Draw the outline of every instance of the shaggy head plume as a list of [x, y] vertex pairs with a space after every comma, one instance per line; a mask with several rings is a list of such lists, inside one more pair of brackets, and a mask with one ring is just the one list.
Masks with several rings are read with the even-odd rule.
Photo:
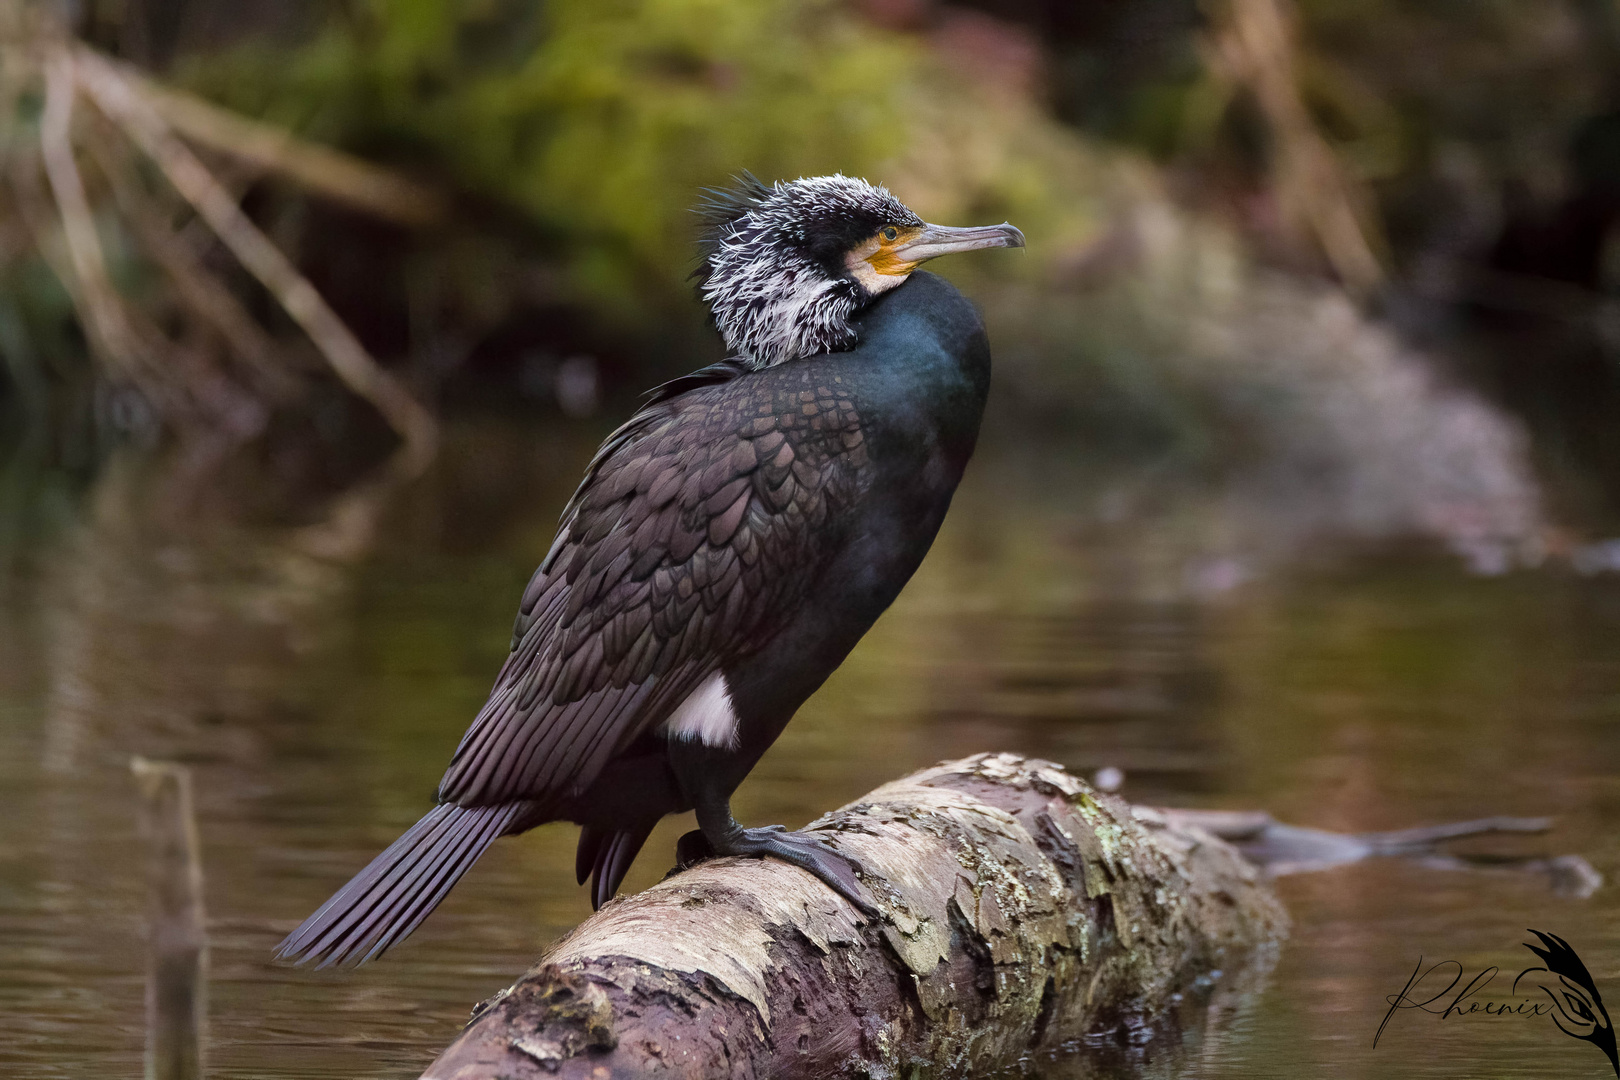
[[850, 318], [882, 291], [903, 282], [905, 273], [871, 274], [850, 255], [884, 231], [912, 233], [926, 224], [886, 189], [843, 175], [803, 178], [770, 186], [745, 173], [733, 189], [710, 191], [700, 210], [709, 228], [703, 241], [704, 261], [695, 276], [726, 345], [748, 366], [759, 369], [800, 357], [850, 348], [857, 341]]

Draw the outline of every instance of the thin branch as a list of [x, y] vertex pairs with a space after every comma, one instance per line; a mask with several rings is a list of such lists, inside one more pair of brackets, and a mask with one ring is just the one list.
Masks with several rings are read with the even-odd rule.
[[12, 146], [5, 157], [5, 177], [12, 198], [11, 202], [31, 244], [61, 285], [82, 320], [86, 318], [79, 288], [60, 228], [60, 218], [47, 198], [41, 182], [40, 156], [37, 143], [26, 147]]
[[201, 854], [190, 773], [186, 766], [134, 757], [129, 764], [141, 796], [140, 819], [149, 849], [148, 973], [146, 991], [146, 1076], [165, 1080], [201, 1080], [205, 1073], [208, 949]]
[[127, 158], [116, 154], [110, 140], [91, 139], [89, 146], [108, 182], [123, 217], [136, 234], [144, 249], [170, 277], [178, 300], [217, 331], [250, 372], [260, 389], [274, 399], [290, 400], [299, 383], [277, 359], [277, 344], [218, 278], [207, 271], [192, 244], [163, 220], [163, 212], [132, 177]]
[[156, 85], [128, 66], [116, 65], [119, 74], [180, 134], [195, 142], [283, 174], [315, 192], [404, 225], [420, 227], [441, 222], [447, 215], [446, 200], [438, 193], [416, 182], [324, 146], [307, 142], [279, 128], [245, 118], [191, 95]]
[[103, 112], [126, 131], [242, 263], [264, 285], [311, 338], [343, 383], [377, 409], [405, 443], [397, 465], [405, 475], [419, 475], [435, 453], [438, 427], [431, 414], [389, 373], [382, 369], [312, 285], [248, 217], [232, 197], [145, 98], [110, 63], [89, 48], [75, 48], [69, 70]]
[[72, 144], [72, 107], [78, 90], [71, 55], [65, 50], [54, 50], [46, 60], [46, 106], [41, 127], [41, 152], [61, 223], [68, 259], [56, 267], [79, 311], [94, 349], [116, 373], [129, 380], [161, 415], [182, 424], [203, 412], [241, 436], [263, 430], [264, 408], [245, 399], [241, 390], [192, 351], [173, 343], [140, 310], [127, 307], [109, 279], [103, 252]]
[[46, 97], [41, 122], [40, 142], [44, 166], [63, 227], [72, 273], [78, 287], [69, 291], [79, 305], [89, 337], [111, 366], [139, 382], [139, 346], [107, 274], [103, 252], [71, 144], [72, 111], [76, 92], [72, 58], [64, 52], [50, 57], [45, 68]]
[[1275, 138], [1274, 173], [1279, 195], [1313, 234], [1345, 288], [1362, 297], [1378, 290], [1386, 275], [1374, 248], [1374, 237], [1364, 209], [1364, 198], [1344, 171], [1334, 151], [1319, 132], [1300, 92], [1296, 63], [1297, 47], [1294, 28], [1279, 0], [1228, 0], [1217, 8], [1213, 58], [1225, 76], [1250, 88]]
[[1538, 834], [1550, 831], [1553, 825], [1553, 819], [1495, 816], [1470, 821], [1418, 827], [1401, 830], [1361, 834], [1358, 838], [1381, 854], [1400, 854], [1427, 850], [1442, 842], [1462, 838], [1498, 833], [1517, 833]]

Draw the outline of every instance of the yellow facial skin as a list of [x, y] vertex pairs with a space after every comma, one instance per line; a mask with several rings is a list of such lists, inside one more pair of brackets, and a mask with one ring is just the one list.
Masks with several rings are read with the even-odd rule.
[[851, 275], [873, 296], [898, 286], [922, 262], [944, 255], [990, 248], [1025, 247], [1025, 239], [1021, 232], [1009, 224], [979, 227], [950, 227], [924, 223], [920, 226], [884, 226], [873, 236], [850, 251], [845, 259]]
[[905, 246], [919, 239], [926, 230], [921, 227], [901, 227], [891, 226], [885, 228], [849, 252], [846, 257], [846, 264], [852, 275], [870, 295], [876, 295], [900, 285], [922, 260], [907, 258], [903, 252]]

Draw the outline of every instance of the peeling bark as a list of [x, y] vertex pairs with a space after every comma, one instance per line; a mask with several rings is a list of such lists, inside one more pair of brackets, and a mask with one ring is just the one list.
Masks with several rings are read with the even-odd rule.
[[1197, 827], [1154, 814], [1139, 821], [1124, 801], [1100, 794], [1052, 763], [1000, 753], [946, 763], [894, 782], [809, 826], [858, 859], [884, 918], [873, 923], [806, 872], [771, 860], [718, 859], [688, 870], [640, 894], [615, 900], [552, 947], [514, 987], [481, 1006], [464, 1032], [423, 1075], [432, 1080], [525, 1080], [532, 1077], [949, 1077], [991, 1074], [1081, 1045], [1138, 1044], [1173, 1033], [1187, 1001], [1205, 997], [1216, 979], [1271, 951], [1286, 930], [1286, 915], [1255, 869], [1230, 846]]

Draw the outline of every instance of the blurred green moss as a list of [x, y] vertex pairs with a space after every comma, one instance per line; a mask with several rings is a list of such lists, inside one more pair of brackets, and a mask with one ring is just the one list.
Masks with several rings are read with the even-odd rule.
[[[1002, 21], [941, 4], [919, 30], [888, 29], [831, 0], [479, 0], [351, 0], [327, 9], [299, 42], [259, 39], [183, 56], [168, 77], [233, 109], [433, 181], [456, 198], [454, 218], [434, 232], [389, 231], [267, 182], [247, 192], [245, 204], [377, 354], [432, 388], [459, 364], [501, 388], [521, 387], [521, 369], [584, 352], [601, 359], [609, 378], [637, 388], [719, 357], [688, 286], [697, 224], [688, 210], [700, 190], [746, 168], [765, 179], [843, 172], [885, 183], [927, 219], [956, 224], [1015, 221], [1030, 239], [1030, 249], [945, 259], [939, 267], [982, 305], [997, 350], [998, 399], [1065, 424], [1169, 446], [1200, 465], [1276, 463], [1274, 489], [1332, 493], [1325, 519], [1367, 532], [1455, 533], [1454, 519], [1491, 538], [1521, 536], [1536, 515], [1516, 429], [1472, 399], [1461, 404], [1425, 372], [1425, 360], [1319, 277], [1262, 269], [1236, 206], [1259, 222], [1275, 209], [1259, 188], [1220, 185], [1220, 169], [1179, 173], [1141, 151], [1230, 146], [1242, 95], [1203, 69], [1197, 21], [1175, 22], [1160, 60], [1115, 89], [1113, 140], [1063, 121], [1063, 72], [1084, 69], [1099, 86], [1119, 67], [1067, 64], [1065, 45]], [[1406, 113], [1356, 68], [1308, 50], [1300, 67], [1325, 129], [1367, 178], [1400, 172], [1408, 144], [1396, 136]], [[1307, 31], [1331, 13], [1306, 3]], [[1189, 175], [1209, 190], [1185, 193]]]
[[566, 291], [591, 303], [623, 306], [651, 285], [676, 286], [692, 268], [694, 224], [687, 210], [699, 188], [724, 182], [741, 167], [770, 178], [841, 170], [868, 173], [904, 140], [904, 91], [916, 81], [925, 57], [911, 40], [858, 24], [839, 5], [821, 0], [789, 0], [741, 5], [718, 0], [566, 0], [541, 6], [508, 3], [448, 4], [438, 0], [371, 0], [345, 6], [311, 42], [291, 51], [260, 43], [193, 59], [182, 69], [185, 82], [224, 104], [371, 157], [409, 162], [472, 196], [520, 213], [559, 240]]

